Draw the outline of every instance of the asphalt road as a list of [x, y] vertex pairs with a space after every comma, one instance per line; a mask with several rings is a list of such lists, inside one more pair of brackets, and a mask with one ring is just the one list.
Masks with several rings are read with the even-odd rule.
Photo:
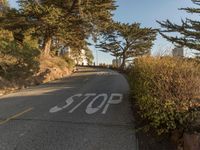
[[133, 127], [134, 123], [132, 116], [131, 106], [128, 97], [129, 87], [127, 82], [123, 75], [107, 69], [79, 68], [78, 72], [69, 77], [49, 83], [23, 90], [16, 93], [0, 97], [0, 150], [137, 150], [137, 144]]

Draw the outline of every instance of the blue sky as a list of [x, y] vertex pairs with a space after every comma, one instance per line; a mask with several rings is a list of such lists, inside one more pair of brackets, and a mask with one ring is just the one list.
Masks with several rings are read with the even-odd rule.
[[[160, 28], [159, 27], [159, 26], [156, 22], [156, 20], [162, 21], [163, 20], [169, 19], [174, 22], [176, 23], [180, 23], [181, 19], [190, 18], [197, 18], [197, 16], [192, 15], [180, 10], [178, 10], [179, 8], [190, 7], [195, 7], [195, 5], [190, 1], [192, 0], [125, 0], [117, 0], [117, 5], [119, 6], [115, 12], [114, 13], [114, 20], [127, 23], [139, 22], [144, 27]], [[164, 53], [162, 52], [166, 49], [172, 48], [172, 44], [168, 42], [164, 39], [162, 37], [158, 36], [152, 49], [152, 53], [155, 54]], [[100, 52], [101, 51], [96, 52], [96, 50], [92, 45], [91, 47], [93, 50], [95, 58], [95, 62], [98, 54], [98, 62], [101, 63], [111, 63], [113, 58], [108, 54]], [[16, 0], [9, 0], [12, 7], [17, 7]]]

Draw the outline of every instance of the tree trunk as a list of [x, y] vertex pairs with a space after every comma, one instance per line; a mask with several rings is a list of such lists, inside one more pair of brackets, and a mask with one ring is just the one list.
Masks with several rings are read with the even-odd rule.
[[116, 66], [118, 69], [119, 65], [119, 61], [117, 55], [115, 59], [116, 59]]
[[45, 56], [49, 56], [50, 51], [51, 47], [52, 40], [51, 37], [47, 37], [49, 38], [45, 38], [44, 41], [42, 55]]
[[125, 68], [126, 63], [125, 65], [126, 62], [126, 56], [125, 51], [122, 56], [122, 63], [120, 67], [120, 69], [124, 70]]

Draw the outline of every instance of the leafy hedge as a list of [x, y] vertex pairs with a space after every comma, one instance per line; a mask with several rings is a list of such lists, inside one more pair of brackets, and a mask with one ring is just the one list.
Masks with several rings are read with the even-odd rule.
[[145, 129], [154, 129], [159, 134], [167, 133], [177, 129], [182, 130], [189, 130], [191, 125], [196, 118], [198, 113], [197, 109], [199, 105], [195, 100], [200, 98], [200, 64], [192, 60], [166, 57], [162, 58], [143, 57], [135, 60], [135, 62], [131, 70], [129, 77], [133, 95], [137, 105], [139, 109], [139, 113], [141, 117], [145, 120], [146, 124]]

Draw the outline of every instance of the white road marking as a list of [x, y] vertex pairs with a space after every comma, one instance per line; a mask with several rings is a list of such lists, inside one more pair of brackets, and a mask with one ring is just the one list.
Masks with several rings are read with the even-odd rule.
[[[61, 111], [66, 108], [73, 104], [75, 96], [76, 97], [80, 97], [84, 96], [83, 100], [70, 110], [68, 113], [72, 113], [77, 109], [86, 101], [91, 97], [93, 97], [92, 101], [87, 105], [85, 112], [90, 115], [95, 113], [99, 111], [99, 110], [103, 108], [102, 115], [103, 114], [106, 114], [108, 109], [110, 105], [114, 104], [118, 104], [122, 102], [123, 96], [123, 94], [117, 93], [113, 93], [108, 99], [108, 94], [104, 93], [96, 95], [98, 94], [94, 93], [88, 93], [86, 94], [77, 94], [70, 97], [65, 101], [67, 103], [63, 106], [55, 106], [48, 111], [51, 113], [55, 113]], [[93, 107], [94, 103], [98, 100], [102, 102], [98, 105], [99, 106]], [[100, 99], [101, 97], [102, 99], [102, 100]], [[103, 107], [105, 105], [104, 109]], [[107, 100], [107, 105], [106, 103]], [[94, 96], [97, 96], [95, 97]]]
[[[86, 113], [89, 114], [93, 114], [100, 110], [104, 105], [106, 102], [108, 98], [108, 95], [104, 93], [105, 94], [100, 94], [93, 99], [88, 105], [86, 109]], [[100, 105], [95, 108], [92, 107], [93, 103], [100, 98], [103, 97], [103, 100], [100, 104]]]
[[94, 93], [89, 93], [84, 95], [87, 96], [77, 105], [71, 110], [68, 112], [71, 113], [74, 111], [83, 103], [90, 97], [92, 96], [96, 96], [96, 94]]
[[54, 106], [56, 107], [51, 108], [49, 111], [50, 113], [54, 113], [58, 112], [62, 110], [62, 107]]
[[[122, 94], [118, 93], [115, 93], [111, 94], [111, 95], [105, 107], [104, 108], [103, 112], [102, 113], [102, 114], [106, 114], [107, 111], [109, 106], [112, 104], [118, 104], [122, 102], [123, 96]], [[113, 99], [116, 97], [118, 97], [118, 99]]]
[[49, 112], [51, 113], [55, 113], [60, 111], [66, 108], [71, 105], [74, 101], [74, 99], [72, 98], [76, 97], [80, 97], [83, 95], [81, 94], [77, 94], [73, 96], [72, 96], [66, 100], [66, 105], [65, 105], [61, 107], [56, 106], [50, 109]]

